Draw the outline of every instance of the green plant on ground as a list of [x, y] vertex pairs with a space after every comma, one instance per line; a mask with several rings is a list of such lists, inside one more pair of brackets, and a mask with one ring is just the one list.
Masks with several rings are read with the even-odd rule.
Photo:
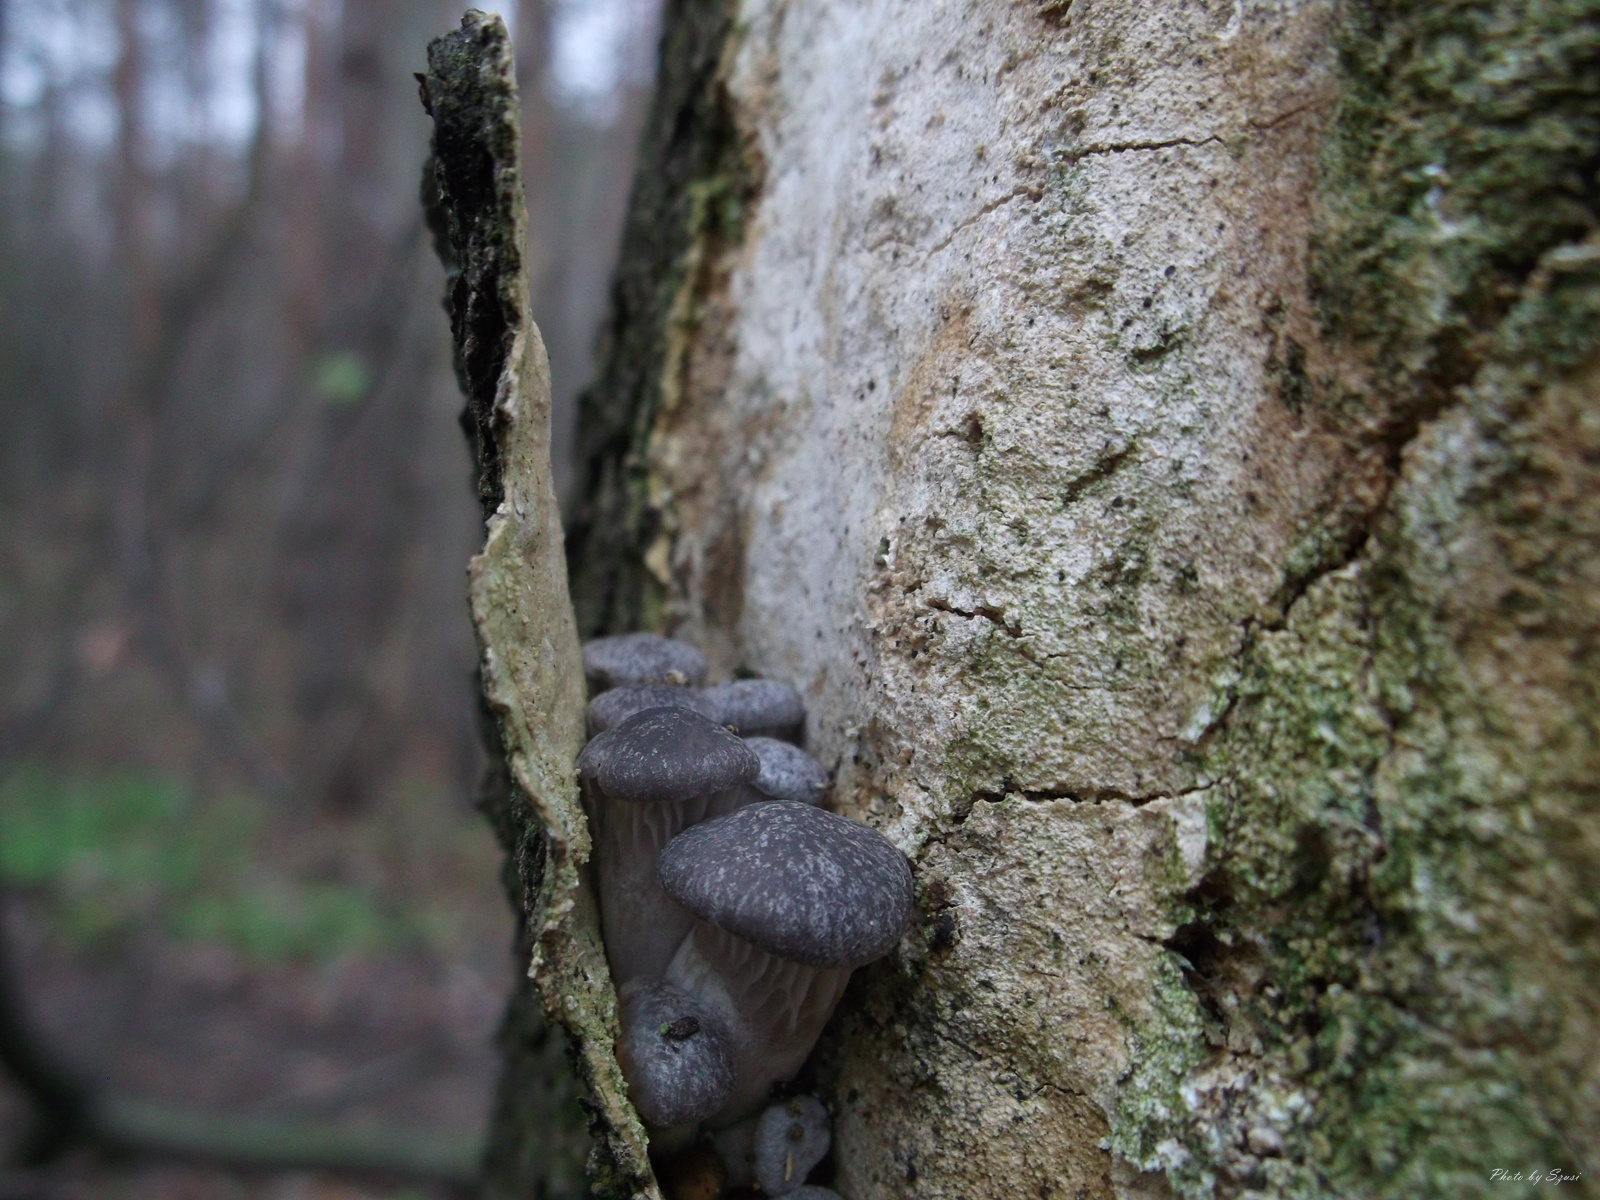
[[201, 803], [175, 782], [133, 772], [65, 772], [25, 765], [0, 783], [0, 882], [38, 895], [55, 930], [74, 944], [99, 943], [140, 925], [158, 927], [177, 937], [223, 943], [256, 960], [324, 959], [351, 952], [391, 951], [418, 945], [437, 945], [453, 931], [454, 921], [420, 896], [400, 900], [380, 894], [377, 888], [318, 877], [274, 862], [269, 811], [244, 797], [227, 797]]

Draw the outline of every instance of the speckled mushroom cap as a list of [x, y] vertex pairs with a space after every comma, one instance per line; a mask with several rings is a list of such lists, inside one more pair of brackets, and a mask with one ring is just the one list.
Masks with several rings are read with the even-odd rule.
[[753, 1174], [755, 1181], [764, 1192], [774, 1197], [793, 1192], [805, 1184], [806, 1178], [827, 1154], [831, 1143], [831, 1123], [825, 1106], [814, 1096], [798, 1095], [787, 1101], [770, 1106], [758, 1120], [753, 1141]]
[[900, 940], [912, 913], [912, 879], [906, 859], [885, 837], [866, 825], [802, 803], [778, 800], [752, 805], [685, 830], [670, 842], [659, 858], [659, 876], [665, 891], [694, 915], [777, 956], [813, 967], [855, 967], [883, 956]]
[[676, 706], [646, 709], [590, 740], [578, 758], [579, 773], [612, 799], [642, 803], [661, 802], [674, 803], [714, 793], [754, 780], [760, 769], [760, 759], [740, 739], [696, 711]]
[[651, 633], [630, 633], [591, 640], [582, 646], [582, 656], [586, 678], [592, 691], [599, 692], [623, 685], [642, 683], [658, 683], [682, 686], [699, 686], [704, 680], [708, 666], [703, 654], [697, 649], [685, 643]]
[[620, 990], [622, 1036], [617, 1049], [631, 1098], [642, 1118], [652, 1126], [669, 1127], [704, 1119], [722, 1104], [734, 1082], [730, 1035], [714, 1009], [693, 996], [663, 982], [634, 980]]
[[597, 695], [588, 705], [588, 724], [591, 737], [618, 725], [638, 712], [657, 707], [684, 707], [715, 721], [715, 708], [701, 690], [666, 684], [637, 684], [617, 687]]
[[703, 693], [714, 707], [713, 718], [744, 736], [793, 730], [802, 725], [805, 719], [805, 706], [799, 694], [790, 684], [770, 679], [744, 679], [707, 687]]
[[814, 805], [822, 803], [829, 779], [826, 769], [806, 752], [789, 743], [767, 737], [750, 737], [745, 739], [747, 745], [755, 752], [761, 763], [760, 772], [751, 786], [768, 798], [789, 800]]

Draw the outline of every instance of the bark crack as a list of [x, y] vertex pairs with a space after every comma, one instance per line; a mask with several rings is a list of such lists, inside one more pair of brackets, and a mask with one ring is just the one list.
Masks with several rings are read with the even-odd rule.
[[1214, 143], [1220, 144], [1223, 140], [1219, 135], [1210, 134], [1200, 138], [1178, 137], [1168, 139], [1105, 143], [1095, 143], [1071, 152], [1063, 152], [1057, 161], [1068, 164], [1074, 163], [1088, 157], [1131, 152], [1148, 152], [1180, 147], [1196, 148]]
[[1092, 486], [1107, 479], [1117, 472], [1133, 453], [1135, 446], [1131, 443], [1117, 449], [1107, 448], [1086, 471], [1067, 482], [1061, 490], [1061, 502], [1064, 509], [1074, 503]]
[[1012, 638], [1019, 638], [1023, 635], [1020, 623], [1007, 620], [1002, 610], [990, 605], [978, 605], [970, 610], [963, 609], [939, 598], [929, 598], [926, 602], [930, 608], [968, 619], [982, 619], [991, 622]]
[[1226, 781], [1213, 780], [1172, 791], [1160, 791], [1145, 793], [1130, 792], [1114, 787], [1094, 787], [1087, 789], [1032, 789], [1015, 787], [1009, 780], [1003, 780], [998, 790], [979, 790], [972, 793], [969, 804], [958, 820], [963, 823], [977, 801], [1000, 803], [1011, 796], [1033, 803], [1065, 800], [1075, 803], [1122, 803], [1134, 807], [1140, 807], [1159, 800], [1170, 800], [1208, 790]]
[[1019, 184], [1009, 192], [986, 203], [975, 212], [959, 222], [929, 250], [924, 260], [932, 257], [945, 249], [963, 232], [988, 215], [1021, 196], [1027, 196], [1035, 201], [1043, 196], [1043, 189], [1037, 185], [1031, 184], [1023, 185]]

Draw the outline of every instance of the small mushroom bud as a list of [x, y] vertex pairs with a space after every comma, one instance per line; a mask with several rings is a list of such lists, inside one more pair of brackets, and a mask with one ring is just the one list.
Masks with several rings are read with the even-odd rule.
[[722, 1106], [733, 1083], [730, 1039], [723, 1020], [710, 1006], [665, 983], [633, 980], [620, 989], [622, 1035], [616, 1049], [632, 1102], [652, 1134], [652, 1145], [658, 1150], [671, 1150], [692, 1140], [695, 1125]]
[[831, 1143], [831, 1128], [827, 1110], [816, 1097], [802, 1095], [768, 1108], [758, 1120], [754, 1141], [754, 1174], [756, 1183], [771, 1197], [791, 1193], [803, 1185], [807, 1176], [827, 1154]]
[[735, 1083], [727, 1103], [712, 1119], [713, 1127], [731, 1124], [759, 1109], [773, 1083], [791, 1078], [805, 1060], [844, 989], [853, 968], [888, 954], [904, 933], [912, 912], [912, 880], [905, 857], [883, 836], [864, 824], [800, 803], [778, 800], [751, 805], [684, 830], [660, 854], [659, 876], [666, 893], [698, 919], [666, 969], [666, 980], [712, 1005], [724, 1016], [734, 1040]]
[[805, 708], [799, 693], [790, 684], [768, 679], [745, 679], [708, 687], [703, 693], [715, 708], [714, 719], [745, 737], [766, 736], [798, 741], [805, 719]]
[[594, 639], [582, 647], [584, 670], [592, 695], [612, 688], [631, 684], [652, 683], [698, 687], [704, 680], [708, 666], [702, 652], [686, 643], [649, 633], [632, 633]]
[[822, 805], [829, 780], [827, 770], [806, 752], [789, 743], [766, 737], [750, 737], [745, 740], [748, 747], [755, 752], [761, 763], [760, 771], [755, 780], [746, 786], [750, 801], [780, 799], [814, 805]]
[[600, 693], [588, 705], [588, 734], [593, 737], [620, 724], [629, 717], [650, 708], [663, 707], [683, 707], [715, 720], [715, 708], [701, 690], [665, 684], [638, 684], [621, 686]]
[[604, 942], [614, 981], [619, 985], [637, 977], [659, 978], [693, 922], [691, 916], [668, 898], [659, 881], [655, 860], [664, 846], [686, 827], [742, 804], [742, 786], [758, 775], [760, 760], [740, 739], [696, 712], [680, 707], [660, 707], [637, 713], [590, 740], [577, 760], [595, 844], [594, 860]]

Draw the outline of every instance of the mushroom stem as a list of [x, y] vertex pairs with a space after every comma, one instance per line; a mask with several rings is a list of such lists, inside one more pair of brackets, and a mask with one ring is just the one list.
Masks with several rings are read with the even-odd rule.
[[791, 1078], [803, 1064], [842, 995], [851, 973], [851, 967], [814, 967], [775, 956], [744, 939], [698, 919], [666, 969], [666, 982], [699, 998], [719, 1012], [728, 1025], [732, 1041], [735, 1082], [726, 1102], [709, 1120], [714, 1128], [730, 1124], [761, 1109], [773, 1084]]
[[742, 788], [736, 788], [675, 803], [607, 803], [604, 798], [589, 794], [588, 813], [595, 843], [594, 861], [601, 911], [603, 940], [616, 986], [637, 978], [660, 978], [693, 924], [695, 917], [669, 897], [661, 885], [655, 862], [662, 849], [684, 829], [727, 812], [749, 801]]
[[668, 706], [642, 710], [590, 740], [577, 761], [593, 837], [603, 936], [614, 981], [618, 986], [638, 977], [658, 978], [689, 928], [692, 917], [665, 894], [657, 872], [657, 857], [668, 842], [688, 827], [727, 812], [741, 803], [742, 785], [757, 776], [761, 761], [740, 739], [690, 709]]

